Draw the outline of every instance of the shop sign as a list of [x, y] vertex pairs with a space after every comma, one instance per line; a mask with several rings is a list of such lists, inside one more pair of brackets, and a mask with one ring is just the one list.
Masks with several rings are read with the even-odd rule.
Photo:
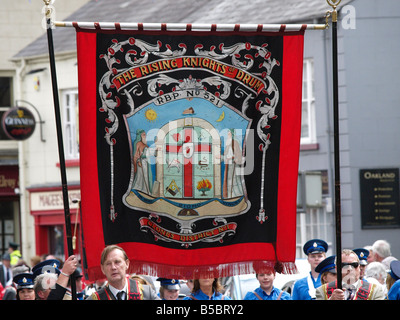
[[0, 196], [13, 196], [17, 194], [16, 191], [19, 187], [19, 177], [18, 166], [0, 166]]
[[[61, 190], [59, 191], [31, 192], [30, 195], [30, 199], [31, 211], [49, 211], [64, 210], [63, 195]], [[80, 194], [80, 190], [68, 190], [69, 204], [70, 209], [78, 209], [78, 204], [71, 201], [75, 199], [80, 199], [81, 195]]]
[[362, 226], [364, 228], [389, 228], [400, 227], [400, 223], [399, 178], [399, 168], [383, 168], [381, 169], [364, 169], [360, 170], [360, 190]]
[[31, 112], [27, 108], [21, 107], [13, 107], [3, 114], [2, 120], [2, 124], [4, 132], [10, 139], [17, 140], [25, 140], [29, 138], [33, 134], [36, 124], [35, 118]]

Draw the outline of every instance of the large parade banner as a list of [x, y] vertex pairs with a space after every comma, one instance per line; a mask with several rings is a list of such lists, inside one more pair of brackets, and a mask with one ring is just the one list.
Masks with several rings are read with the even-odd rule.
[[252, 32], [235, 27], [231, 32], [218, 31], [218, 26], [212, 26], [209, 31], [196, 31], [187, 26], [186, 30], [171, 31], [164, 25], [158, 30], [146, 30], [139, 23], [137, 30], [122, 30], [117, 23], [115, 30], [106, 30], [95, 24], [94, 29], [83, 29], [76, 25], [78, 55], [82, 224], [87, 273], [91, 279], [102, 276], [100, 268], [100, 254], [105, 245], [118, 244], [128, 252], [131, 272], [183, 279], [196, 278], [212, 275], [216, 277], [256, 272], [266, 268], [274, 268], [279, 272], [289, 273], [295, 271], [296, 198], [301, 118], [301, 104], [304, 30], [285, 32], [284, 27], [275, 32], [264, 32], [261, 25]]

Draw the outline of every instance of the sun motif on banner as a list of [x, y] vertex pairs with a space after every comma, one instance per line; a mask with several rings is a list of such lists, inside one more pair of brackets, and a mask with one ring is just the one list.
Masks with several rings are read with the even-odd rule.
[[157, 118], [157, 113], [154, 109], [150, 108], [148, 108], [145, 112], [145, 118], [150, 122], [154, 122]]

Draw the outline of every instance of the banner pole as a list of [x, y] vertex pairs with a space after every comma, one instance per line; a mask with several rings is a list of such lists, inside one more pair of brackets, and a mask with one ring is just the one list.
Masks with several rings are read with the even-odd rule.
[[335, 194], [335, 208], [336, 242], [336, 257], [337, 279], [337, 288], [342, 290], [342, 258], [341, 253], [342, 249], [341, 238], [341, 200], [340, 177], [340, 156], [339, 137], [340, 139], [339, 130], [339, 111], [338, 88], [338, 60], [337, 37], [337, 13], [336, 8], [341, 0], [327, 0], [328, 4], [334, 9], [331, 13], [332, 21], [332, 54], [333, 88], [333, 109], [334, 131], [334, 150]]
[[[61, 121], [59, 100], [58, 93], [57, 75], [56, 70], [54, 49], [52, 33], [51, 14], [51, 9], [46, 7], [46, 23], [49, 53], [52, 85], [54, 106], [56, 124], [59, 155], [63, 200], [64, 205], [65, 225], [66, 236], [68, 252], [68, 256], [73, 255], [72, 236], [70, 213], [69, 205], [68, 188], [66, 174], [65, 158], [64, 153]], [[75, 277], [72, 273], [70, 277], [72, 300], [77, 300]], [[47, 2], [44, 3], [48, 6]]]
[[121, 30], [132, 30], [155, 31], [159, 31], [164, 29], [168, 31], [185, 31], [189, 30], [196, 31], [209, 31], [214, 27], [219, 31], [233, 31], [237, 29], [244, 32], [266, 32], [295, 31], [293, 32], [304, 30], [324, 30], [328, 28], [327, 24], [211, 24], [195, 23], [191, 24], [177, 23], [144, 23], [122, 22], [97, 22], [75, 21], [53, 21], [53, 25], [56, 27], [69, 27], [86, 29]]

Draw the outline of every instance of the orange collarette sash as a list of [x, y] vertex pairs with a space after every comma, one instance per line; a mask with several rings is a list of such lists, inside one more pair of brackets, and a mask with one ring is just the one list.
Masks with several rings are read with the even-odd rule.
[[[143, 300], [143, 294], [141, 288], [139, 284], [136, 280], [130, 279], [128, 279], [128, 293], [127, 300]], [[96, 292], [94, 294], [98, 301], [99, 300], [115, 300], [114, 296], [111, 292], [108, 285]]]

